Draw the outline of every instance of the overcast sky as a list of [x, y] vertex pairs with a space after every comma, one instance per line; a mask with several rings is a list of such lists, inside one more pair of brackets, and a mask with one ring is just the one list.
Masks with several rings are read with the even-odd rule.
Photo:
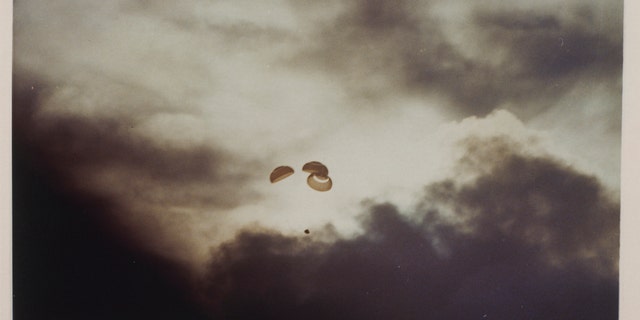
[[[25, 191], [36, 179], [48, 179], [43, 194], [50, 188], [115, 238], [163, 263], [148, 263], [189, 284], [175, 289], [210, 317], [268, 317], [367, 318], [554, 318], [615, 319], [617, 314], [622, 56], [622, 1], [378, 1], [183, 1], [176, 5], [144, 1], [26, 1], [14, 1], [14, 144], [33, 167], [25, 171]], [[328, 192], [317, 192], [306, 186], [302, 164], [314, 160], [325, 163], [335, 186]], [[289, 164], [297, 172], [273, 185], [267, 180], [272, 168]], [[24, 209], [55, 220], [44, 205], [30, 205], [26, 195]], [[54, 230], [73, 229], [56, 220]]]

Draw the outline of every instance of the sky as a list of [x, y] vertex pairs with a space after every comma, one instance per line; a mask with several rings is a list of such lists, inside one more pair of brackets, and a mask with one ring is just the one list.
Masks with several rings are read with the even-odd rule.
[[[13, 53], [14, 270], [14, 312], [16, 320], [48, 315], [69, 318], [246, 319], [263, 318], [374, 319], [558, 318], [617, 319], [622, 95], [622, 1], [424, 1], [184, 1], [177, 5], [142, 1], [32, 1], [14, 1]], [[310, 160], [325, 163], [334, 184], [329, 192], [318, 192], [306, 186], [302, 165]], [[288, 164], [297, 172], [274, 185], [267, 180], [272, 168]]]

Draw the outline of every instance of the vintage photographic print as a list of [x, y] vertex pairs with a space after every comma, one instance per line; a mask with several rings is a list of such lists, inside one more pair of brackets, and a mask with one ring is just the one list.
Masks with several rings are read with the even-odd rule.
[[623, 29], [623, 0], [485, 1], [463, 0], [269, 0], [261, 1], [189, 0], [174, 2], [139, 0], [14, 0], [13, 7], [12, 116], [12, 261], [13, 319], [618, 319], [619, 279]]

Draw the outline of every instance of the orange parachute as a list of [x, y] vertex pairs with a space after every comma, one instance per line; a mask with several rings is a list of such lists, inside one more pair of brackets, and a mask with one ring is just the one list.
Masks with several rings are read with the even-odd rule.
[[274, 183], [282, 180], [293, 174], [294, 172], [293, 168], [292, 168], [288, 166], [279, 166], [272, 171], [270, 175], [270, 179], [271, 183]]
[[332, 187], [332, 181], [330, 177], [326, 176], [321, 176], [313, 173], [308, 176], [307, 180], [307, 184], [313, 189], [322, 192], [330, 190]]
[[[303, 165], [302, 170], [311, 174], [307, 177], [307, 184], [314, 190], [323, 192], [332, 189], [332, 181], [328, 174], [328, 168], [323, 164], [317, 161], [311, 161]], [[271, 184], [280, 181], [293, 174], [294, 170], [288, 166], [279, 166], [272, 171], [270, 177]]]

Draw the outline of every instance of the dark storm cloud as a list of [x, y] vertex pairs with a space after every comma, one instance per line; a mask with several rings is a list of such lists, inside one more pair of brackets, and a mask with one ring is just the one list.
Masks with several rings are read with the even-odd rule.
[[[498, 139], [491, 141], [468, 141], [468, 145], [481, 143], [490, 147], [470, 149], [468, 157], [479, 161], [481, 174], [471, 181], [448, 180], [429, 185], [425, 190], [424, 201], [411, 214], [403, 214], [392, 204], [372, 204], [361, 218], [363, 233], [359, 236], [327, 243], [313, 241], [314, 231], [308, 236], [291, 237], [268, 231], [245, 231], [216, 250], [205, 285], [203, 298], [214, 314], [224, 318], [245, 319], [257, 318], [278, 319], [300, 318], [315, 319], [460, 319], [468, 318], [521, 319], [617, 319], [618, 202], [610, 199], [598, 181], [552, 159], [528, 156]], [[485, 162], [490, 158], [498, 162]]]
[[506, 138], [495, 138], [488, 141], [481, 139], [469, 139], [465, 141], [470, 151], [463, 159], [467, 167], [481, 169], [484, 173], [471, 183], [461, 185], [449, 180], [428, 186], [428, 199], [422, 206], [440, 211], [451, 212], [457, 221], [455, 225], [479, 238], [497, 237], [493, 241], [517, 238], [518, 242], [526, 243], [540, 250], [540, 254], [556, 265], [578, 263], [584, 263], [598, 273], [611, 274], [617, 270], [619, 227], [619, 203], [610, 200], [610, 196], [595, 177], [582, 174], [569, 167], [551, 159], [538, 157], [528, 157], [509, 144]]
[[[236, 161], [231, 155], [207, 146], [180, 146], [160, 143], [136, 133], [134, 129], [140, 119], [131, 114], [90, 117], [74, 114], [41, 114], [42, 105], [49, 95], [45, 93], [51, 86], [39, 83], [31, 88], [32, 81], [27, 83], [16, 78], [14, 89], [14, 126], [21, 141], [40, 153], [44, 163], [57, 170], [71, 182], [82, 183], [94, 174], [110, 173], [110, 178], [117, 178], [115, 189], [123, 195], [136, 194], [136, 201], [225, 207], [234, 206], [250, 195], [237, 193], [237, 186], [250, 177], [250, 173], [234, 173], [229, 166]], [[109, 194], [115, 190], [106, 190]]]
[[376, 75], [393, 70], [399, 56], [412, 49], [418, 49], [421, 43], [417, 38], [420, 33], [420, 21], [411, 16], [408, 1], [389, 2], [385, 1], [351, 1], [346, 6], [346, 11], [337, 17], [330, 26], [322, 29], [319, 34], [318, 41], [314, 43], [310, 53], [313, 58], [317, 59], [331, 70], [345, 77], [350, 81], [360, 81], [367, 80], [360, 77], [365, 73]]
[[124, 235], [109, 217], [115, 207], [112, 200], [88, 190], [66, 183], [64, 177], [32, 147], [21, 133], [22, 128], [17, 128], [20, 135], [14, 135], [13, 151], [12, 182], [12, 261], [13, 265], [12, 300], [12, 319], [177, 319], [208, 319], [184, 293], [189, 279], [181, 278], [185, 273], [182, 266], [140, 250], [128, 241], [129, 235]]
[[[571, 16], [554, 12], [550, 7], [549, 12], [520, 9], [503, 9], [499, 7], [470, 9], [466, 30], [473, 28], [473, 34], [465, 38], [468, 44], [456, 44], [451, 40], [452, 31], [446, 30], [428, 1], [353, 1], [346, 12], [337, 18], [333, 26], [326, 28], [319, 38], [321, 42], [315, 48], [320, 60], [349, 81], [355, 87], [362, 86], [364, 95], [374, 95], [378, 92], [400, 90], [417, 94], [439, 95], [450, 101], [456, 111], [466, 115], [484, 115], [503, 104], [512, 104], [515, 112], [525, 117], [546, 109], [581, 81], [609, 81], [618, 87], [622, 69], [621, 14], [609, 18], [616, 26], [613, 31], [603, 28], [594, 28], [594, 9], [587, 6], [577, 6], [571, 10]], [[388, 79], [384, 86], [368, 82], [368, 77]], [[471, 52], [467, 46], [476, 47]]]
[[576, 12], [578, 22], [561, 21], [560, 17], [549, 14], [538, 14], [527, 12], [481, 12], [477, 14], [476, 23], [487, 32], [490, 45], [495, 45], [509, 48], [510, 56], [506, 62], [521, 69], [522, 76], [543, 80], [562, 80], [563, 77], [578, 76], [580, 71], [587, 71], [603, 77], [619, 76], [622, 69], [622, 44], [619, 40], [619, 35], [605, 34], [591, 26], [595, 23], [588, 13]]

